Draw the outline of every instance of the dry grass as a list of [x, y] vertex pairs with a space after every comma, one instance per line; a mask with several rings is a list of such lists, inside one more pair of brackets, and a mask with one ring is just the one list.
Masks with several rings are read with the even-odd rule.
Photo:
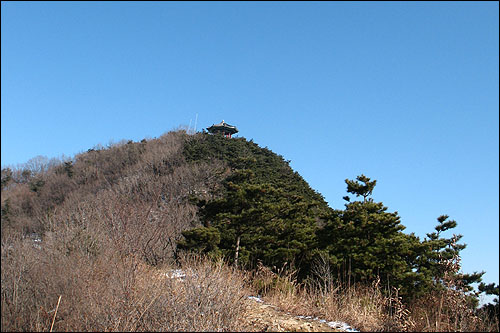
[[400, 320], [388, 312], [388, 308], [391, 304], [391, 298], [383, 296], [380, 289], [377, 285], [369, 286], [356, 285], [349, 288], [345, 288], [339, 285], [332, 286], [328, 289], [319, 288], [311, 284], [304, 284], [300, 285], [296, 282], [293, 272], [283, 273], [279, 275], [272, 272], [266, 268], [261, 268], [257, 276], [257, 281], [270, 281], [275, 287], [267, 290], [261, 289], [267, 301], [278, 306], [284, 310], [298, 315], [311, 316], [322, 318], [328, 321], [342, 321], [362, 331], [404, 330], [403, 323], [407, 321], [406, 312], [402, 312], [402, 304], [395, 302], [396, 296], [392, 300], [392, 308], [400, 308]]
[[498, 332], [498, 318], [490, 318], [471, 309], [463, 293], [451, 288], [441, 294], [430, 295], [415, 302], [409, 306], [404, 304], [398, 294], [398, 290], [393, 288], [390, 293], [384, 293], [380, 285], [376, 282], [371, 285], [359, 285], [344, 286], [335, 283], [326, 273], [321, 279], [311, 280], [302, 284], [297, 283], [294, 270], [279, 269], [276, 273], [266, 267], [260, 266], [252, 278], [253, 287], [264, 296], [265, 300], [293, 314], [323, 318], [329, 321], [343, 321], [361, 331], [465, 331]]
[[[251, 277], [220, 262], [212, 262], [196, 256], [181, 257], [179, 266], [166, 265], [161, 268], [149, 266], [138, 256], [122, 255], [122, 248], [109, 241], [102, 233], [72, 226], [49, 233], [44, 239], [41, 248], [28, 238], [3, 237], [1, 249], [2, 263], [2, 318], [1, 331], [48, 331], [53, 324], [53, 331], [236, 331], [247, 330], [239, 319], [245, 314], [245, 295], [260, 293], [268, 302], [296, 315], [315, 316], [331, 321], [343, 321], [362, 331], [498, 331], [498, 320], [481, 316], [471, 311], [461, 293], [455, 288], [430, 295], [406, 308], [395, 290], [387, 297], [377, 283], [368, 286], [354, 285], [347, 287], [336, 284], [326, 278], [299, 284], [294, 271], [283, 267], [275, 272], [262, 265]], [[180, 267], [187, 275], [182, 279], [169, 278], [165, 273]]]
[[[48, 331], [53, 324], [53, 331], [237, 331], [243, 329], [238, 319], [244, 310], [244, 279], [241, 273], [219, 263], [215, 263], [196, 257], [182, 259], [182, 268], [189, 272], [183, 280], [168, 278], [160, 271], [131, 256], [122, 258], [113, 248], [102, 249], [98, 258], [91, 258], [75, 251], [68, 255], [62, 255], [59, 248], [45, 244], [42, 249], [34, 248], [31, 240], [14, 240], [9, 244], [2, 244], [2, 331]], [[56, 317], [55, 312], [59, 297], [61, 298]]]
[[146, 291], [151, 291], [150, 281], [154, 279], [158, 286], [154, 287], [164, 291], [163, 295], [153, 291], [151, 300], [143, 310], [144, 314], [142, 321], [147, 324], [131, 330], [158, 331], [236, 331], [244, 329], [239, 319], [245, 309], [244, 301], [246, 294], [243, 285], [245, 279], [242, 273], [224, 265], [222, 261], [216, 262], [202, 259], [196, 256], [182, 257], [180, 268], [187, 274], [183, 279], [165, 277], [165, 271], [170, 269], [165, 268], [159, 272], [154, 272], [155, 278], [149, 278], [141, 284], [144, 289], [137, 294], [144, 295]]
[[465, 301], [461, 295], [457, 295], [454, 291], [447, 291], [442, 293], [433, 293], [415, 303], [410, 306], [411, 312], [415, 322], [414, 331], [427, 332], [498, 332], [499, 328], [498, 322], [498, 318], [489, 317], [486, 313], [472, 311], [469, 307], [465, 306]]

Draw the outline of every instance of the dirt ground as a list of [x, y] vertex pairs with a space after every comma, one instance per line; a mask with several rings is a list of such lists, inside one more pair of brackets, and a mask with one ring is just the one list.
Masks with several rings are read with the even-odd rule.
[[268, 332], [268, 331], [279, 332], [342, 332], [333, 328], [324, 323], [310, 319], [301, 319], [291, 314], [287, 313], [272, 305], [259, 302], [251, 299], [247, 299], [247, 310], [243, 320], [249, 331]]

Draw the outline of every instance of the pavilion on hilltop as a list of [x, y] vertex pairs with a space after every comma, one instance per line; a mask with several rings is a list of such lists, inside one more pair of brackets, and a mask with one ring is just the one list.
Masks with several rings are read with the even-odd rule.
[[215, 124], [207, 128], [208, 132], [214, 134], [220, 134], [224, 136], [225, 137], [231, 138], [233, 134], [237, 133], [238, 129], [234, 126], [225, 123], [223, 119], [222, 122], [218, 124]]

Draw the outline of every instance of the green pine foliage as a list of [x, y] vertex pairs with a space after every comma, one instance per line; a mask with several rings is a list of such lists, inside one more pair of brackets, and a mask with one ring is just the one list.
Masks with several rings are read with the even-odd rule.
[[434, 290], [445, 290], [451, 287], [462, 291], [470, 297], [470, 301], [475, 307], [478, 303], [477, 295], [474, 294], [472, 284], [481, 282], [484, 272], [476, 272], [469, 274], [460, 272], [460, 253], [467, 245], [458, 243], [462, 235], [453, 234], [451, 238], [443, 238], [443, 233], [456, 227], [458, 222], [452, 220], [448, 220], [449, 215], [442, 215], [437, 218], [438, 223], [435, 228], [436, 232], [428, 233], [427, 238], [423, 240], [417, 268], [417, 272], [426, 278], [420, 286], [422, 291], [427, 292]]
[[184, 156], [188, 162], [205, 162], [211, 160], [219, 160], [225, 162], [232, 171], [245, 171], [253, 173], [251, 179], [245, 179], [245, 182], [250, 182], [256, 184], [267, 184], [280, 189], [286, 192], [300, 195], [308, 200], [319, 201], [326, 210], [327, 206], [322, 195], [312, 189], [297, 172], [293, 171], [289, 165], [289, 161], [285, 161], [282, 156], [276, 154], [267, 148], [261, 148], [251, 140], [249, 141], [244, 138], [238, 138], [228, 139], [219, 135], [211, 135], [204, 133], [198, 133], [190, 138], [187, 142], [184, 148]]
[[483, 273], [464, 274], [460, 272], [459, 253], [466, 245], [457, 243], [462, 236], [454, 234], [451, 238], [443, 238], [443, 233], [456, 227], [456, 221], [449, 220], [447, 215], [439, 216], [435, 232], [427, 234], [428, 238], [422, 241], [412, 233], [406, 235], [397, 212], [389, 213], [383, 203], [374, 202], [370, 197], [377, 182], [361, 174], [355, 181], [346, 179], [347, 191], [358, 197], [363, 197], [363, 201], [353, 201], [347, 196], [343, 198], [347, 201], [344, 210], [335, 211], [327, 220], [325, 227], [319, 231], [318, 238], [321, 249], [329, 255], [330, 265], [337, 269], [336, 273], [349, 283], [353, 281], [371, 282], [378, 280], [384, 285], [389, 285], [398, 289], [401, 296], [407, 299], [419, 297], [434, 291], [439, 291], [450, 287], [449, 283], [453, 282], [453, 288], [459, 288], [466, 293], [473, 291], [471, 284], [480, 282]]
[[499, 298], [498, 299], [499, 293], [499, 285], [497, 284], [492, 283], [490, 284], [480, 283], [478, 288], [480, 292], [484, 292], [487, 295], [493, 295], [497, 296], [493, 299], [493, 303], [491, 303], [483, 305], [482, 309], [483, 311], [487, 311], [491, 317], [496, 317], [497, 319], [500, 313]]
[[194, 252], [201, 253], [206, 253], [210, 254], [215, 257], [219, 256], [218, 245], [220, 244], [221, 236], [219, 230], [213, 227], [200, 227], [184, 231], [182, 235], [186, 238], [178, 242], [178, 249], [188, 249]]
[[[471, 283], [480, 282], [482, 273], [463, 274], [449, 265], [465, 246], [457, 243], [461, 235], [443, 239], [442, 234], [456, 226], [456, 221], [447, 221], [447, 216], [439, 216], [436, 231], [423, 240], [413, 234], [406, 234], [397, 212], [391, 212], [380, 202], [374, 202], [371, 196], [377, 182], [362, 174], [354, 180], [346, 179], [347, 191], [356, 198], [344, 197], [347, 202], [344, 210], [334, 210], [328, 207], [321, 195], [313, 190], [289, 165], [282, 157], [243, 138], [229, 139], [221, 136], [199, 133], [188, 140], [184, 148], [184, 157], [191, 163], [213, 160], [223, 161], [228, 167], [228, 174], [215, 200], [202, 199], [198, 201], [200, 219], [204, 225], [197, 232], [210, 228], [219, 232], [220, 242], [204, 248], [205, 253], [221, 255], [248, 268], [254, 268], [259, 261], [270, 267], [282, 267], [286, 264], [292, 264], [298, 271], [299, 280], [311, 276], [311, 263], [315, 257], [320, 255], [327, 258], [333, 274], [343, 283], [380, 281], [381, 285], [397, 288], [401, 296], [409, 300], [446, 287], [444, 281], [445, 277], [452, 278], [465, 291], [472, 291]], [[179, 248], [188, 250], [191, 243], [194, 250], [199, 250], [199, 234], [184, 232], [185, 239]]]
[[349, 197], [344, 197], [348, 202], [345, 206], [345, 210], [336, 212], [330, 216], [325, 226], [318, 235], [322, 249], [328, 251], [331, 267], [336, 268], [336, 274], [353, 281], [370, 282], [380, 278], [382, 285], [391, 285], [397, 288], [402, 288], [402, 295], [412, 292], [420, 277], [415, 271], [417, 265], [416, 260], [422, 247], [418, 238], [413, 234], [408, 235], [402, 232], [405, 228], [401, 223], [400, 218], [396, 212], [387, 212], [387, 208], [381, 203], [374, 202], [370, 197], [376, 182], [365, 176], [357, 176], [357, 181], [346, 180], [348, 192], [363, 197], [363, 201], [351, 201]]
[[[255, 267], [259, 261], [266, 265], [280, 267], [287, 263], [295, 266], [302, 275], [306, 275], [316, 244], [316, 235], [319, 225], [317, 217], [330, 210], [321, 195], [310, 188], [300, 175], [292, 170], [289, 165], [282, 157], [243, 138], [229, 139], [220, 136], [201, 133], [193, 137], [185, 146], [184, 153], [187, 160], [193, 163], [213, 159], [217, 159], [226, 163], [230, 171], [229, 176], [223, 181], [223, 188], [219, 198], [211, 201], [199, 200], [198, 204], [200, 208], [199, 215], [206, 229], [216, 227], [220, 234], [220, 242], [217, 247], [205, 252], [213, 254], [218, 252], [227, 258], [232, 258], [242, 266], [250, 268]], [[194, 235], [185, 232], [186, 243], [191, 242]], [[183, 242], [180, 249], [187, 249]]]

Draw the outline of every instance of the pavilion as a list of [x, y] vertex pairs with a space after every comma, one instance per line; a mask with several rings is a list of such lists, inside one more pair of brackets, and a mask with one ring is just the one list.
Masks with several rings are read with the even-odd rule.
[[218, 124], [215, 124], [207, 128], [208, 132], [209, 132], [213, 134], [221, 134], [225, 137], [231, 138], [233, 134], [237, 133], [238, 129], [234, 126], [232, 126], [226, 123], [225, 123], [223, 119], [222, 122]]

